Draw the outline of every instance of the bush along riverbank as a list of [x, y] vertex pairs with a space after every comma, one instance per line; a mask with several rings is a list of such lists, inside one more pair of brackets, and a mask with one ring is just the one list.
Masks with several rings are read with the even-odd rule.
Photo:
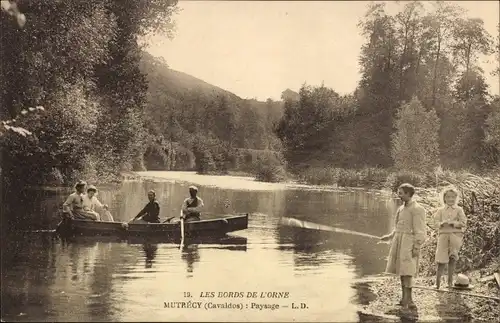
[[[432, 226], [432, 216], [441, 203], [437, 194], [443, 186], [452, 185], [456, 186], [461, 193], [460, 205], [464, 208], [468, 221], [463, 245], [460, 251], [460, 258], [457, 263], [456, 273], [464, 273], [469, 277], [473, 286], [472, 290], [463, 292], [495, 297], [499, 297], [499, 288], [495, 280], [482, 281], [481, 279], [500, 271], [500, 213], [499, 209], [500, 201], [500, 176], [487, 178], [465, 173], [456, 173], [449, 172], [438, 175], [438, 188], [417, 188], [417, 200], [427, 209], [427, 220], [428, 226], [427, 239], [422, 248], [420, 261], [419, 276], [415, 280], [416, 285], [431, 287], [435, 281], [435, 268], [434, 256], [436, 248], [437, 232]], [[442, 291], [438, 291], [414, 288], [414, 300], [418, 310], [404, 315], [416, 316], [423, 321], [442, 321], [453, 320], [461, 322], [474, 321], [494, 322], [498, 320], [500, 302], [497, 300]], [[377, 316], [386, 315], [383, 319], [398, 318], [404, 313], [394, 305], [399, 301], [400, 293], [399, 277], [391, 277], [386, 280], [373, 282], [369, 286], [375, 296], [374, 300], [363, 307], [363, 312]], [[397, 187], [395, 181], [393, 187]]]

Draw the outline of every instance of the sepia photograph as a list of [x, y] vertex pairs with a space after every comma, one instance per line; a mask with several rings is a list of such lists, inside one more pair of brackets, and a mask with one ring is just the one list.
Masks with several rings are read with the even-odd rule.
[[500, 310], [500, 1], [236, 1], [184, 0], [1, 0], [0, 21], [0, 322], [354, 322], [365, 323], [470, 322], [498, 322]]

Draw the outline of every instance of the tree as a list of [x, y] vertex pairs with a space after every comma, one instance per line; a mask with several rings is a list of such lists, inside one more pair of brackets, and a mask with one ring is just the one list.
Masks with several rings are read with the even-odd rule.
[[330, 161], [336, 152], [331, 150], [331, 141], [335, 140], [336, 130], [339, 121], [348, 116], [349, 110], [346, 106], [346, 100], [333, 90], [324, 86], [316, 87], [312, 87], [303, 85], [299, 93], [300, 97], [299, 101], [289, 100], [285, 101], [284, 115], [278, 124], [276, 131], [278, 137], [282, 142], [284, 149], [284, 155], [286, 160], [292, 168], [301, 168], [311, 162], [317, 162], [324, 163]]
[[425, 20], [429, 28], [429, 35], [434, 42], [434, 50], [435, 54], [432, 78], [432, 106], [435, 106], [438, 87], [438, 80], [444, 77], [448, 79], [448, 75], [442, 75], [439, 68], [441, 63], [442, 57], [446, 58], [449, 41], [447, 41], [450, 37], [453, 30], [454, 22], [458, 19], [459, 15], [462, 11], [461, 8], [453, 4], [441, 1], [433, 2], [434, 11], [427, 16]]
[[500, 99], [498, 96], [492, 104], [492, 110], [489, 115], [486, 123], [487, 125], [487, 132], [486, 141], [497, 148], [500, 152]]
[[[477, 166], [485, 155], [484, 134], [485, 122], [488, 111], [488, 88], [481, 71], [477, 65], [479, 55], [490, 53], [490, 36], [485, 30], [481, 19], [475, 19], [462, 16], [462, 8], [442, 2], [435, 2], [428, 13], [424, 12], [422, 5], [417, 1], [404, 3], [399, 12], [394, 15], [387, 14], [384, 3], [370, 4], [367, 13], [359, 24], [366, 41], [361, 50], [360, 58], [361, 78], [357, 89], [358, 109], [350, 122], [358, 131], [354, 137], [347, 129], [342, 136], [347, 140], [338, 140], [340, 144], [336, 150], [352, 149], [351, 165], [369, 165], [386, 167], [392, 165], [391, 150], [391, 136], [398, 107], [416, 96], [426, 111], [434, 110], [442, 121], [439, 140], [442, 145], [443, 160], [456, 162], [455, 166]], [[456, 130], [456, 140], [449, 142], [447, 137]]]
[[486, 128], [485, 141], [486, 145], [490, 148], [490, 158], [491, 162], [497, 165], [500, 165], [500, 98], [498, 95], [491, 104], [491, 111], [488, 116], [486, 122]]
[[271, 100], [273, 99], [268, 98], [264, 107], [265, 110], [263, 111], [262, 116], [264, 119], [263, 125], [266, 136], [265, 141], [266, 142], [265, 147], [266, 149], [275, 150], [279, 151], [279, 141], [274, 134], [274, 130], [282, 115], [282, 102], [276, 101]]
[[474, 69], [471, 69], [467, 72], [463, 72], [459, 77], [455, 85], [454, 92], [454, 98], [460, 102], [466, 102], [472, 98], [475, 98], [486, 102], [488, 97], [488, 85], [486, 82], [481, 70], [478, 68]]
[[434, 110], [425, 111], [418, 99], [414, 97], [410, 103], [402, 105], [398, 113], [395, 123], [395, 132], [392, 139], [392, 156], [396, 167], [401, 170], [420, 171], [429, 171], [440, 164], [439, 155], [438, 133], [439, 131], [439, 120]]
[[97, 83], [102, 95], [106, 98], [108, 109], [101, 121], [101, 128], [109, 130], [101, 132], [100, 140], [108, 147], [115, 160], [128, 160], [141, 157], [144, 151], [138, 143], [145, 135], [143, 123], [137, 121], [144, 119], [143, 114], [146, 104], [146, 96], [148, 85], [145, 75], [140, 71], [139, 65], [141, 54], [138, 38], [148, 33], [161, 31], [170, 37], [173, 26], [171, 17], [175, 10], [176, 1], [145, 0], [135, 1], [125, 0], [121, 1], [107, 1], [106, 9], [117, 18], [116, 31], [112, 41], [108, 42], [108, 49], [110, 53], [109, 59], [97, 68]]
[[392, 131], [393, 119], [397, 110], [399, 98], [399, 73], [398, 68], [400, 61], [397, 50], [399, 46], [394, 18], [386, 13], [384, 3], [370, 4], [367, 14], [358, 25], [367, 39], [361, 50], [360, 59], [361, 79], [357, 88], [359, 107], [352, 122], [355, 128], [359, 129], [353, 148], [357, 159], [354, 163], [360, 166], [364, 165], [388, 167], [392, 163], [390, 153], [390, 138]]
[[400, 40], [399, 44], [402, 48], [399, 48], [399, 101], [410, 99], [414, 95], [415, 87], [415, 78], [420, 60], [421, 52], [418, 48], [421, 31], [420, 25], [423, 7], [419, 1], [412, 1], [412, 2], [405, 4], [402, 11], [395, 15], [396, 29], [397, 36]]
[[240, 147], [244, 148], [242, 147], [253, 149], [265, 149], [266, 143], [265, 122], [256, 109], [249, 100], [245, 100], [240, 108], [239, 125], [239, 139]]
[[[441, 21], [445, 21], [447, 26], [452, 24], [447, 31], [449, 40], [443, 43], [450, 49], [451, 58], [444, 50], [443, 60], [452, 60], [457, 67], [447, 68], [450, 73], [446, 74], [438, 73], [440, 82], [445, 81], [447, 85], [446, 90], [441, 89], [441, 96], [433, 95], [434, 105], [442, 122], [440, 139], [443, 162], [449, 167], [473, 167], [484, 166], [484, 161], [489, 152], [484, 143], [485, 135], [484, 131], [486, 118], [489, 112], [488, 97], [488, 87], [483, 76], [483, 72], [477, 65], [477, 61], [480, 54], [490, 54], [491, 39], [489, 34], [485, 31], [482, 20], [460, 17], [461, 9], [449, 7], [445, 15], [440, 15]], [[449, 86], [453, 78], [455, 79], [454, 84]], [[441, 8], [448, 8], [443, 3]], [[434, 93], [438, 94], [437, 89]]]
[[[172, 21], [170, 17], [176, 2], [158, 1], [130, 1], [124, 6], [123, 1], [57, 1], [18, 1], [19, 9], [29, 18], [22, 31], [5, 8], [6, 1], [2, 1], [2, 10], [0, 20], [0, 47], [2, 59], [0, 66], [1, 117], [7, 119], [15, 118], [28, 107], [43, 105], [47, 113], [30, 121], [28, 130], [34, 135], [28, 140], [10, 136], [1, 142], [3, 151], [8, 151], [9, 155], [2, 159], [2, 173], [4, 180], [21, 185], [42, 182], [45, 175], [57, 167], [66, 181], [72, 181], [79, 173], [101, 171], [98, 175], [130, 168], [131, 161], [141, 148], [141, 142], [145, 137], [142, 112], [145, 105], [146, 84], [138, 71], [138, 37], [149, 31], [170, 29]], [[9, 2], [9, 11], [14, 3]], [[155, 21], [159, 16], [161, 21]]]
[[459, 108], [449, 113], [457, 115], [459, 133], [456, 139], [456, 144], [458, 147], [456, 159], [461, 161], [463, 165], [479, 167], [484, 166], [485, 155], [488, 154], [484, 144], [485, 136], [486, 120], [490, 111], [490, 105], [488, 102], [488, 86], [480, 70], [478, 69], [470, 69], [468, 74], [463, 73], [455, 86], [454, 97], [459, 103]]
[[497, 67], [492, 73], [492, 75], [496, 76], [500, 76], [500, 23], [497, 27], [498, 32], [495, 45], [494, 44], [494, 49]]
[[[485, 29], [483, 20], [478, 18], [461, 18], [454, 21], [453, 38], [453, 42], [452, 47], [455, 59], [462, 68], [465, 75], [469, 75], [470, 70], [475, 64], [479, 54], [488, 55], [491, 51], [491, 37]], [[471, 94], [466, 91], [466, 99], [471, 99]]]

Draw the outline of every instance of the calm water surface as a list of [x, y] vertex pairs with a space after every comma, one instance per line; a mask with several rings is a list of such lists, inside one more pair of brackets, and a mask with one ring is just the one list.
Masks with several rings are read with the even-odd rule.
[[[9, 222], [4, 224], [8, 231], [2, 240], [2, 320], [14, 321], [170, 321], [174, 320], [217, 321], [360, 321], [356, 308], [367, 296], [357, 281], [364, 277], [383, 273], [388, 246], [376, 244], [373, 239], [352, 235], [281, 228], [277, 224], [282, 215], [376, 235], [384, 234], [391, 228], [392, 201], [373, 192], [355, 191], [327, 191], [283, 188], [256, 190], [218, 188], [199, 185], [200, 195], [205, 201], [208, 217], [218, 214], [249, 213], [249, 229], [230, 234], [239, 239], [228, 239], [223, 243], [188, 245], [181, 252], [178, 245], [142, 240], [118, 241], [88, 238], [64, 243], [47, 233], [13, 234], [20, 231], [54, 229], [58, 221], [57, 212], [68, 193], [69, 189], [34, 190], [17, 195], [15, 208], [9, 208]], [[148, 189], [156, 189], [161, 206], [161, 217], [178, 215], [189, 183], [169, 182], [126, 182], [118, 187], [102, 187], [98, 199], [108, 204], [116, 220], [130, 220], [146, 203]], [[307, 302], [308, 310], [284, 308], [277, 310], [192, 310], [164, 308], [164, 303], [183, 300], [244, 303], [277, 304], [283, 306]], [[201, 292], [257, 292], [289, 292], [291, 299], [201, 299]], [[190, 292], [193, 298], [184, 298], [184, 292]]]

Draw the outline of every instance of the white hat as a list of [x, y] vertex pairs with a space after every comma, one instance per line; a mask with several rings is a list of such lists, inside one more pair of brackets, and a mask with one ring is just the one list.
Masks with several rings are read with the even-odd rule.
[[198, 188], [195, 186], [189, 186], [189, 190], [193, 190], [198, 191]]
[[453, 287], [459, 289], [473, 289], [471, 288], [474, 286], [470, 285], [470, 278], [463, 274], [458, 274], [455, 282]]

